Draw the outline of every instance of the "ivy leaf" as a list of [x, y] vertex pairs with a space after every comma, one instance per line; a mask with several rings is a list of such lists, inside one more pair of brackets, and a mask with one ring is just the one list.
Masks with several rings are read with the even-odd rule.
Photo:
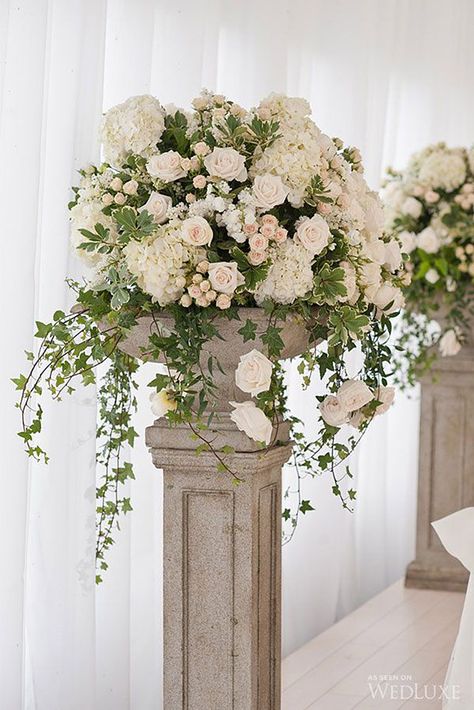
[[275, 326], [271, 325], [267, 327], [267, 331], [261, 335], [261, 340], [267, 347], [269, 357], [277, 357], [282, 351], [284, 347], [283, 341], [280, 335], [282, 328]]
[[51, 331], [51, 324], [46, 324], [39, 321], [36, 321], [36, 326], [37, 330], [35, 334], [35, 337], [43, 339], [44, 338], [48, 336]]
[[16, 389], [21, 391], [24, 387], [26, 383], [27, 379], [25, 375], [21, 374], [18, 378], [11, 378], [11, 381], [16, 385]]
[[122, 512], [125, 514], [132, 511], [134, 509], [133, 508], [130, 502], [130, 498], [123, 498], [122, 501]]
[[249, 319], [247, 319], [245, 323], [237, 332], [242, 336], [244, 343], [250, 340], [255, 340], [256, 336], [257, 326], [254, 322]]
[[314, 509], [309, 500], [302, 500], [299, 509], [301, 513], [305, 514], [306, 512], [313, 511]]

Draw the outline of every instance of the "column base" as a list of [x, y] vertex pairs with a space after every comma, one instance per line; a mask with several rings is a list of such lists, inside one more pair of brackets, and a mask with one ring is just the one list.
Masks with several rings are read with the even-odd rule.
[[422, 589], [428, 589], [442, 591], [465, 592], [468, 584], [469, 574], [460, 564], [459, 568], [439, 567], [431, 567], [415, 560], [408, 565], [405, 578], [405, 585], [407, 588]]

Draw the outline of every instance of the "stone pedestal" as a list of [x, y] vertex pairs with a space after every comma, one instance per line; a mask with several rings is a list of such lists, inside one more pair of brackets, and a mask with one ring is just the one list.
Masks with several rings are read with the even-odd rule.
[[417, 527], [416, 559], [408, 567], [406, 577], [406, 587], [455, 591], [465, 591], [469, 574], [459, 561], [453, 557], [445, 550], [432, 527], [431, 522], [465, 507], [474, 506], [474, 336], [470, 340], [456, 356], [438, 359], [429, 375], [421, 382], [421, 408]]
[[[245, 343], [236, 332], [240, 324], [223, 318], [218, 325], [223, 340], [216, 339], [207, 345], [201, 363], [204, 370], [210, 353], [218, 358], [225, 374], [214, 368], [214, 378], [220, 390], [211, 432], [203, 432], [216, 448], [229, 444], [235, 451], [225, 461], [241, 482], [236, 484], [230, 472], [217, 472], [215, 456], [210, 451], [195, 455], [196, 444], [187, 425], [170, 428], [166, 420], [160, 420], [146, 430], [146, 440], [157, 468], [163, 469], [164, 483], [164, 710], [280, 710], [281, 613], [281, 468], [291, 454], [288, 425], [284, 422], [275, 423], [271, 447], [264, 450], [236, 428], [229, 416], [229, 400], [243, 401], [251, 398], [235, 387], [235, 370], [241, 355], [255, 348], [265, 353], [261, 338]], [[281, 336], [285, 346], [282, 357], [287, 358], [302, 353], [308, 344], [307, 330], [296, 319], [288, 319], [282, 326]], [[150, 333], [157, 327], [155, 320], [144, 316], [120, 347], [133, 356], [143, 357]], [[240, 309], [242, 324], [248, 318], [257, 324], [257, 334], [265, 332], [267, 318], [261, 309]], [[173, 331], [173, 320], [160, 313], [158, 327]]]
[[281, 570], [281, 467], [290, 455], [291, 446], [275, 447], [265, 454], [248, 452], [234, 454], [229, 462], [243, 482], [235, 486], [229, 474], [217, 474], [214, 455], [207, 453], [197, 456], [190, 450], [162, 448], [160, 444], [160, 423], [147, 429], [147, 440], [156, 466], [164, 471], [164, 707], [169, 710], [280, 710]]

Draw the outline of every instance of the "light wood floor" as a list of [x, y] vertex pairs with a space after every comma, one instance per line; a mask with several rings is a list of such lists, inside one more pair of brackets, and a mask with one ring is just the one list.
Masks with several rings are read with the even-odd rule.
[[400, 685], [406, 684], [432, 687], [443, 683], [447, 665], [456, 636], [465, 595], [455, 593], [404, 589], [401, 580], [334, 625], [284, 660], [283, 665], [283, 696], [282, 710], [344, 710], [374, 708], [379, 710], [401, 708], [405, 710], [424, 710], [428, 708], [441, 708], [441, 702], [432, 700], [401, 700], [379, 697], [372, 699], [369, 683], [377, 685], [380, 676], [393, 676], [387, 682], [395, 687], [392, 696], [400, 692]]

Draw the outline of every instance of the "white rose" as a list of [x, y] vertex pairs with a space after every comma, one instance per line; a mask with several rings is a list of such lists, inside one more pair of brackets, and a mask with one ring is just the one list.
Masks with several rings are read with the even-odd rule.
[[348, 421], [349, 412], [341, 403], [338, 397], [329, 394], [319, 405], [321, 416], [326, 423], [331, 426], [339, 427]]
[[245, 165], [245, 158], [234, 149], [229, 147], [225, 148], [215, 147], [211, 153], [204, 159], [204, 164], [209, 174], [213, 177], [218, 177], [228, 181], [237, 180], [241, 182], [245, 181], [247, 177], [247, 171]]
[[365, 211], [365, 229], [371, 234], [379, 234], [383, 230], [384, 222], [384, 212], [379, 197], [374, 193], [369, 193], [366, 198]]
[[208, 277], [212, 287], [216, 292], [228, 295], [232, 295], [237, 287], [243, 284], [245, 280], [241, 273], [238, 271], [236, 262], [215, 262], [209, 264]]
[[181, 155], [175, 151], [168, 151], [166, 152], [152, 156], [148, 161], [146, 166], [149, 174], [153, 177], [158, 178], [164, 182], [171, 182], [179, 179], [185, 176], [186, 172], [181, 165]]
[[383, 263], [391, 272], [395, 272], [400, 268], [402, 261], [402, 254], [399, 242], [393, 238], [391, 241], [384, 245], [384, 259]]
[[349, 412], [350, 412], [360, 409], [373, 399], [374, 395], [370, 388], [364, 382], [359, 380], [349, 379], [340, 386], [337, 392], [337, 398], [342, 408]]
[[239, 430], [244, 432], [248, 437], [256, 441], [263, 442], [268, 446], [271, 440], [273, 429], [271, 421], [266, 416], [262, 410], [258, 408], [253, 401], [248, 401], [241, 403], [231, 401], [230, 404], [235, 408], [230, 414], [230, 419], [234, 422]]
[[[371, 300], [371, 302], [386, 314], [390, 314], [399, 310], [404, 304], [404, 298], [400, 289], [385, 281], [379, 288]], [[388, 309], [389, 304], [393, 304], [389, 307]]]
[[240, 361], [235, 373], [235, 381], [240, 390], [249, 393], [254, 396], [269, 389], [272, 375], [273, 365], [267, 357], [254, 348], [252, 351], [240, 357]]
[[347, 423], [356, 429], [360, 429], [362, 425], [367, 421], [367, 417], [362, 410], [358, 410], [353, 412], [350, 416]]
[[416, 219], [421, 215], [422, 209], [422, 205], [420, 201], [413, 197], [406, 198], [401, 206], [401, 210], [402, 214], [408, 215]]
[[157, 192], [152, 192], [147, 202], [140, 208], [139, 211], [146, 210], [151, 214], [156, 224], [163, 224], [167, 219], [167, 213], [172, 204], [172, 198]]
[[432, 227], [427, 227], [419, 233], [417, 239], [417, 246], [422, 249], [426, 252], [431, 254], [437, 252], [440, 247], [440, 241], [436, 233]]
[[283, 183], [281, 177], [269, 174], [255, 176], [253, 187], [253, 192], [256, 206], [262, 209], [268, 210], [284, 202], [289, 192]]
[[304, 219], [299, 225], [296, 231], [295, 241], [300, 243], [314, 256], [321, 253], [328, 245], [331, 235], [329, 227], [326, 221], [319, 215], [315, 215], [311, 218]]
[[434, 284], [439, 280], [439, 275], [436, 269], [432, 268], [430, 269], [429, 269], [425, 275], [425, 280], [429, 282], [427, 283]]
[[397, 235], [401, 243], [401, 248], [402, 252], [406, 254], [410, 254], [416, 247], [416, 233], [404, 230]]
[[451, 330], [446, 331], [442, 337], [439, 342], [439, 349], [442, 357], [454, 356], [460, 351], [462, 346], [457, 337], [457, 335], [454, 329], [449, 329]]
[[364, 288], [364, 292], [367, 298], [371, 301], [381, 284], [381, 269], [379, 265], [374, 262], [371, 262], [363, 265], [360, 269], [360, 276], [361, 282]]
[[385, 260], [385, 245], [383, 241], [379, 239], [375, 239], [365, 243], [363, 247], [363, 251], [366, 256], [373, 262], [379, 265], [383, 264]]
[[175, 400], [170, 397], [166, 389], [162, 389], [164, 390], [150, 394], [151, 409], [153, 413], [157, 419], [163, 417], [168, 411], [172, 411], [177, 408], [177, 404]]
[[207, 220], [199, 216], [194, 216], [184, 220], [181, 226], [181, 237], [183, 241], [194, 246], [201, 246], [208, 245], [211, 243], [213, 236], [213, 231]]
[[380, 386], [375, 393], [375, 399], [380, 402], [375, 411], [375, 415], [381, 415], [387, 412], [394, 400], [395, 396], [395, 387], [388, 387]]

